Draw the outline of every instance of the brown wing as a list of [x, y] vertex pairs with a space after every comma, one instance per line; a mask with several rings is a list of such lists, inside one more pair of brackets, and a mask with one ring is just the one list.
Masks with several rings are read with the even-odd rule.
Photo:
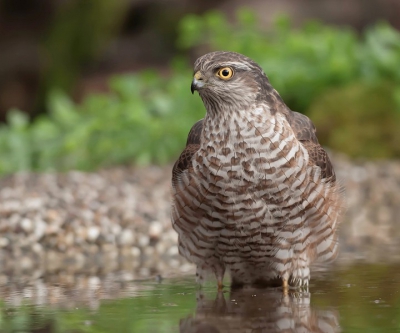
[[186, 146], [185, 148], [174, 165], [172, 172], [172, 184], [175, 188], [180, 176], [183, 172], [189, 168], [192, 157], [196, 153], [200, 146], [200, 141], [201, 133], [203, 125], [203, 118], [193, 125], [188, 135]]
[[188, 135], [188, 137], [186, 145], [193, 144], [200, 144], [200, 139], [203, 126], [203, 119], [202, 119], [198, 121], [197, 121], [192, 127]]
[[321, 172], [322, 178], [328, 178], [332, 181], [335, 181], [336, 178], [334, 170], [330, 160], [325, 150], [321, 146], [318, 141], [316, 134], [316, 129], [314, 125], [308, 117], [300, 113], [288, 110], [290, 111], [286, 115], [290, 125], [293, 129], [297, 139], [300, 141], [307, 150], [309, 154], [311, 162], [315, 165], [321, 167]]

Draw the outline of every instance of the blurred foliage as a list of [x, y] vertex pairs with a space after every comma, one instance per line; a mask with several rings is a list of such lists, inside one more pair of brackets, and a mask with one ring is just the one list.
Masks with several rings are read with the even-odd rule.
[[237, 24], [230, 24], [221, 12], [212, 12], [203, 17], [190, 15], [183, 19], [180, 25], [180, 36], [178, 43], [182, 49], [202, 45], [211, 50], [226, 50], [238, 52], [246, 55], [259, 63], [267, 74], [272, 84], [281, 95], [290, 108], [305, 113], [313, 100], [328, 87], [345, 85], [357, 81], [366, 81], [371, 82], [389, 80], [400, 84], [400, 33], [384, 22], [379, 23], [365, 32], [364, 36], [360, 39], [353, 30], [329, 26], [315, 21], [310, 21], [298, 29], [294, 29], [286, 16], [278, 16], [271, 31], [266, 31], [259, 26], [254, 13], [248, 10], [240, 10], [237, 16]]
[[66, 1], [60, 5], [48, 33], [43, 40], [43, 47], [42, 52], [46, 60], [42, 76], [39, 99], [37, 109], [42, 109], [46, 99], [48, 92], [54, 89], [61, 89], [69, 92], [78, 78], [83, 66], [88, 67], [88, 64], [96, 58], [111, 39], [118, 31], [124, 15], [129, 4], [127, 0], [118, 1], [100, 0], [73, 0], [71, 1]]
[[0, 129], [0, 149], [3, 157], [0, 161], [0, 172], [5, 173], [26, 170], [58, 170], [77, 169], [88, 170], [96, 167], [123, 163], [134, 160], [136, 164], [166, 163], [179, 151], [184, 143], [188, 132], [194, 121], [202, 117], [204, 112], [199, 98], [191, 98], [190, 89], [190, 75], [183, 73], [176, 69], [174, 75], [167, 79], [161, 78], [154, 72], [148, 71], [135, 75], [127, 75], [113, 78], [110, 83], [111, 92], [107, 94], [90, 96], [80, 105], [75, 104], [63, 93], [55, 90], [49, 97], [49, 114], [40, 116], [31, 125], [23, 113], [13, 110], [8, 114], [8, 125], [3, 125]]
[[371, 158], [386, 158], [394, 156], [400, 157], [400, 112], [396, 110], [396, 104], [393, 95], [393, 85], [388, 83], [368, 84], [360, 82], [348, 86], [329, 89], [324, 92], [314, 101], [309, 110], [309, 116], [317, 126], [319, 140], [335, 150], [341, 150], [352, 156]]
[[208, 49], [230, 50], [245, 54], [260, 64], [267, 74], [272, 84], [281, 95], [290, 108], [309, 115], [316, 125], [321, 143], [355, 157], [380, 158], [400, 157], [400, 57], [400, 33], [383, 21], [365, 31], [364, 35], [360, 37], [353, 30], [328, 26], [312, 20], [299, 29], [293, 29], [288, 18], [284, 16], [278, 17], [272, 30], [267, 32], [260, 28], [253, 12], [246, 10], [238, 11], [236, 25], [229, 23], [220, 12], [212, 12], [203, 17], [191, 15], [186, 17], [181, 23], [179, 45], [183, 48], [202, 46]]
[[[353, 156], [379, 157], [400, 157], [398, 129], [400, 129], [400, 34], [385, 23], [379, 23], [358, 36], [352, 30], [332, 27], [312, 21], [297, 29], [292, 28], [287, 18], [279, 17], [269, 31], [262, 30], [252, 12], [241, 10], [238, 14], [236, 23], [229, 23], [225, 16], [218, 12], [211, 12], [203, 16], [188, 15], [179, 25], [178, 45], [184, 50], [195, 47], [202, 50], [229, 50], [246, 54], [261, 65], [290, 108], [310, 115], [316, 124], [321, 142]], [[189, 93], [192, 70], [186, 59], [177, 57], [171, 65], [171, 75], [164, 77], [153, 71], [115, 77], [110, 81], [111, 93], [88, 96], [81, 105], [77, 105], [64, 93], [55, 89], [48, 97], [49, 114], [36, 118], [31, 124], [21, 112], [13, 109], [8, 116], [8, 124], [0, 127], [0, 174], [24, 170], [56, 170], [79, 169], [87, 170], [102, 166], [132, 162], [139, 164], [156, 163], [166, 163], [178, 155], [185, 143], [187, 134], [192, 124], [204, 116], [205, 111], [200, 98]], [[54, 78], [54, 85], [59, 88], [58, 81]]]

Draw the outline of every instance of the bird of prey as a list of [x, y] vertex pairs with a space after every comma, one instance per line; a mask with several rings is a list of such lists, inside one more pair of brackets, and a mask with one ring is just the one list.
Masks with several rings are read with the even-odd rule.
[[224, 288], [222, 282], [226, 270], [230, 271], [232, 286], [251, 285], [265, 285], [274, 280], [279, 282], [286, 292], [290, 286], [308, 286], [310, 275], [310, 264], [317, 260], [327, 261], [335, 258], [338, 246], [336, 229], [343, 204], [342, 193], [327, 153], [318, 142], [315, 128], [309, 118], [288, 108], [259, 65], [246, 56], [232, 52], [217, 51], [204, 55], [195, 61], [191, 91], [198, 91], [206, 109], [205, 118], [195, 123], [189, 133], [186, 146], [173, 167], [172, 178], [172, 207], [171, 214], [173, 227], [178, 233], [179, 253], [197, 266], [196, 279], [202, 284], [206, 271], [214, 272], [220, 289]]

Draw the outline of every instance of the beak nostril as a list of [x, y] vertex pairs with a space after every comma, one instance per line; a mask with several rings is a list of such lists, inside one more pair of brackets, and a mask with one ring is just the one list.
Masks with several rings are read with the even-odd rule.
[[196, 79], [198, 81], [202, 81], [203, 79], [202, 73], [199, 71], [197, 71], [194, 75], [194, 79]]

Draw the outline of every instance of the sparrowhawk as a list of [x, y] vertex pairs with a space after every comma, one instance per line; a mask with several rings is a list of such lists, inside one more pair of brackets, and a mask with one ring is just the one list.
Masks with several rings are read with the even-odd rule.
[[338, 246], [336, 230], [343, 203], [342, 192], [327, 154], [317, 140], [315, 128], [309, 118], [288, 108], [259, 65], [247, 57], [238, 53], [217, 51], [204, 55], [195, 62], [191, 91], [197, 90], [206, 108], [205, 118], [197, 122], [189, 132], [186, 147], [173, 167], [172, 184], [172, 224], [178, 234], [180, 254], [197, 266], [197, 278], [201, 283], [207, 270], [215, 273], [220, 289], [226, 269], [230, 272], [233, 285], [263, 285], [274, 279], [280, 281], [286, 291], [289, 285], [308, 285], [310, 277], [310, 264], [318, 259], [324, 261], [333, 259], [336, 255]]

